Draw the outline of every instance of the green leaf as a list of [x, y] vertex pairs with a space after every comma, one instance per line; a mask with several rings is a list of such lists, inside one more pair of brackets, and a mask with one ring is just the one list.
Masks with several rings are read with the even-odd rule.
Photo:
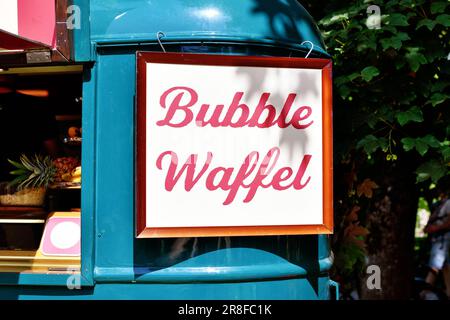
[[421, 27], [426, 26], [431, 32], [436, 25], [436, 22], [430, 19], [422, 19], [422, 21], [421, 19], [417, 25], [416, 30], [420, 29]]
[[369, 154], [370, 154], [376, 151], [379, 147], [378, 140], [375, 136], [371, 135], [368, 135], [359, 141], [357, 145], [357, 148], [359, 148], [363, 147], [366, 153]]
[[334, 84], [338, 86], [340, 86], [344, 84], [349, 82], [350, 81], [348, 77], [346, 76], [339, 76], [341, 77], [337, 77], [334, 81]]
[[370, 66], [365, 68], [361, 71], [361, 75], [366, 82], [367, 82], [371, 81], [374, 77], [378, 76], [380, 73], [379, 69], [373, 66]]
[[349, 87], [347, 85], [343, 85], [339, 87], [338, 86], [338, 90], [340, 95], [343, 99], [345, 99], [349, 96], [351, 91]]
[[353, 73], [347, 76], [341, 76], [337, 77], [334, 81], [335, 85], [339, 86], [338, 87], [346, 84], [354, 80], [359, 77], [360, 77], [360, 74], [358, 73]]
[[15, 186], [21, 183], [25, 178], [21, 176], [17, 177], [16, 178], [7, 184], [10, 186]]
[[436, 21], [436, 23], [440, 24], [446, 27], [450, 27], [450, 15], [448, 14], [442, 14], [438, 16], [435, 21]]
[[403, 56], [402, 59], [397, 59], [395, 62], [396, 69], [398, 70], [404, 67], [406, 63], [404, 59], [403, 60]]
[[19, 169], [26, 169], [25, 166], [22, 165], [22, 164], [12, 160], [8, 159], [8, 162], [14, 166], [15, 167]]
[[436, 93], [435, 93], [431, 96], [430, 101], [433, 107], [434, 107], [444, 102], [449, 98], [450, 98], [450, 95], [445, 94], [438, 92]]
[[388, 49], [392, 47], [393, 48], [397, 50], [401, 48], [402, 46], [402, 42], [407, 40], [411, 40], [407, 33], [402, 32], [400, 32], [393, 37], [381, 39], [380, 43], [381, 42], [383, 49]]
[[353, 73], [349, 75], [348, 78], [351, 82], [352, 81], [361, 76], [360, 75], [359, 73]]
[[408, 53], [406, 54], [406, 58], [410, 66], [412, 71], [417, 72], [421, 65], [427, 63], [427, 59], [426, 58], [423, 54], [419, 52], [420, 48], [408, 48]]
[[407, 16], [402, 14], [396, 13], [392, 14], [390, 14], [387, 19], [387, 24], [391, 25], [392, 26], [407, 26], [409, 25]]
[[437, 183], [439, 179], [443, 177], [447, 174], [448, 174], [448, 169], [446, 165], [436, 160], [432, 160], [425, 163], [418, 167], [418, 168], [415, 172], [417, 175], [417, 182], [420, 182], [425, 181], [431, 178], [433, 182], [433, 183]]
[[450, 86], [450, 82], [442, 80], [441, 80], [437, 82], [433, 84], [432, 83], [431, 90], [433, 92], [443, 91], [446, 87]]
[[413, 138], [407, 137], [409, 138], [403, 138], [401, 141], [403, 145], [403, 147], [405, 151], [409, 151], [412, 150], [415, 146], [415, 139]]
[[355, 43], [357, 44], [356, 48], [358, 52], [362, 52], [366, 51], [370, 48], [374, 52], [377, 48], [378, 40], [375, 32], [371, 30], [366, 30], [358, 33], [355, 39]]
[[427, 153], [430, 147], [435, 148], [440, 148], [441, 144], [437, 138], [430, 134], [427, 135], [416, 139], [410, 137], [404, 138], [401, 141], [403, 145], [403, 147], [405, 151], [409, 151], [415, 148], [420, 155], [423, 156]]
[[374, 129], [376, 125], [379, 121], [379, 119], [377, 115], [375, 114], [370, 114], [366, 120], [368, 126], [372, 129]]
[[367, 136], [360, 140], [357, 144], [357, 148], [363, 148], [366, 153], [370, 154], [374, 152], [379, 148], [384, 149], [388, 147], [388, 140], [385, 138], [377, 138], [376, 136], [372, 135], [367, 135]]
[[437, 148], [441, 146], [441, 144], [437, 138], [430, 134], [427, 134], [425, 137], [421, 138], [421, 140], [428, 144], [430, 147]]
[[415, 141], [415, 145], [416, 149], [421, 156], [424, 156], [427, 152], [429, 148], [428, 144], [424, 141], [420, 139], [418, 139]]
[[340, 23], [341, 21], [348, 20], [349, 16], [348, 17], [348, 13], [343, 13], [339, 14], [335, 14], [329, 17], [327, 17], [321, 20], [320, 23], [325, 26], [327, 26], [331, 25], [335, 23]]
[[448, 146], [444, 146], [441, 150], [442, 155], [444, 159], [444, 161], [448, 162], [449, 160], [450, 162], [450, 147]]
[[22, 175], [28, 173], [28, 171], [23, 169], [20, 169], [12, 171], [9, 173], [12, 175]]
[[423, 122], [423, 115], [421, 110], [416, 106], [414, 107], [413, 107], [407, 111], [403, 112], [399, 112], [396, 116], [398, 123], [402, 126], [403, 126], [409, 122], [413, 121], [416, 122]]
[[431, 4], [431, 13], [433, 14], [440, 13], [444, 12], [446, 7], [447, 7], [448, 3], [448, 2], [443, 1], [441, 2], [435, 2]]
[[388, 31], [392, 33], [393, 34], [397, 34], [397, 32], [398, 32], [396, 27], [392, 26], [385, 25], [387, 26], [383, 26], [383, 30], [386, 31]]

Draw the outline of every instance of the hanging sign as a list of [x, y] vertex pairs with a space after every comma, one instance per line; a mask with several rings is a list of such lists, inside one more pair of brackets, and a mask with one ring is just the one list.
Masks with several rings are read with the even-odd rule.
[[137, 52], [137, 124], [136, 209], [137, 237], [178, 237], [319, 234], [332, 233], [332, 89], [331, 60], [320, 59], [285, 58]]

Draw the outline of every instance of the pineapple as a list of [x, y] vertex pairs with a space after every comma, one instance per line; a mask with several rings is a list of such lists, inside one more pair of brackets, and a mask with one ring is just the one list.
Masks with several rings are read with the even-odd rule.
[[14, 180], [10, 182], [10, 186], [18, 186], [18, 189], [31, 189], [44, 187], [45, 189], [55, 180], [56, 168], [51, 158], [42, 156], [37, 154], [30, 158], [23, 154], [20, 157], [20, 163], [8, 159], [8, 161], [17, 169], [9, 173], [13, 175], [17, 176]]

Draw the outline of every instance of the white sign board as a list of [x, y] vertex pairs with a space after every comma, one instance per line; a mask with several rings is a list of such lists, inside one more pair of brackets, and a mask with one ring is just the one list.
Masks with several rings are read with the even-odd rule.
[[138, 236], [147, 237], [246, 235], [318, 233], [332, 232], [331, 216], [327, 216], [332, 206], [331, 187], [331, 80], [330, 60], [314, 59], [262, 58], [228, 56], [139, 53], [138, 72], [138, 125], [137, 208]]

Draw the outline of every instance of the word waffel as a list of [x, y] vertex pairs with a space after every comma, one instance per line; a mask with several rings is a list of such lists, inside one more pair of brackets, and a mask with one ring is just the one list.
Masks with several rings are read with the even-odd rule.
[[[178, 182], [183, 174], [185, 175], [184, 182], [184, 189], [189, 192], [199, 181], [203, 177], [205, 177], [205, 187], [210, 191], [220, 190], [228, 191], [228, 195], [222, 205], [230, 205], [235, 199], [237, 194], [240, 189], [247, 189], [247, 194], [243, 201], [245, 203], [251, 202], [259, 188], [271, 188], [280, 191], [292, 188], [296, 190], [300, 190], [306, 187], [310, 181], [311, 177], [304, 177], [312, 156], [307, 154], [303, 158], [296, 173], [289, 167], [283, 167], [274, 171], [280, 155], [280, 150], [277, 146], [268, 151], [264, 158], [259, 162], [260, 157], [259, 152], [253, 151], [247, 155], [239, 168], [225, 167], [218, 166], [214, 168], [210, 168], [214, 156], [212, 152], [208, 152], [206, 161], [201, 166], [197, 163], [198, 155], [194, 154], [189, 155], [185, 163], [179, 168], [178, 155], [172, 151], [167, 151], [160, 154], [156, 161], [156, 165], [159, 170], [163, 170], [163, 160], [167, 157], [171, 160], [167, 170], [165, 181], [165, 189], [170, 192]], [[237, 170], [237, 174], [233, 177], [235, 170]]]
[[[302, 106], [296, 109], [293, 114], [291, 119], [287, 121], [287, 117], [298, 94], [293, 93], [289, 94], [280, 112], [272, 105], [267, 103], [271, 94], [266, 92], [261, 94], [258, 104], [253, 109], [241, 102], [244, 92], [236, 92], [233, 97], [232, 101], [224, 113], [225, 104], [219, 104], [213, 108], [210, 104], [203, 104], [197, 105], [199, 98], [198, 94], [194, 89], [187, 87], [174, 87], [165, 91], [160, 98], [160, 103], [161, 107], [167, 110], [164, 119], [160, 120], [155, 123], [159, 126], [168, 126], [176, 128], [184, 127], [194, 121], [197, 126], [204, 127], [208, 125], [212, 127], [228, 127], [237, 128], [246, 126], [251, 127], [264, 128], [268, 128], [276, 125], [281, 128], [286, 128], [291, 126], [297, 129], [306, 129], [314, 123], [310, 118], [312, 113], [312, 108], [309, 106]], [[184, 119], [176, 121], [174, 119], [176, 114], [181, 114]], [[207, 116], [207, 112], [212, 108], [212, 115]], [[195, 115], [193, 109], [197, 111]]]

